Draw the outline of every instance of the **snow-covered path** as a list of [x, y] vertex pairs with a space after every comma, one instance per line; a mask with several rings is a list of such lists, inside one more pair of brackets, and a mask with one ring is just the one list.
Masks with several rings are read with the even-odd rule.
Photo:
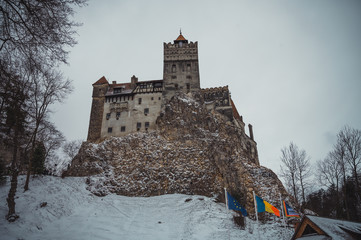
[[[254, 222], [247, 219], [247, 227], [243, 231], [233, 224], [232, 212], [226, 210], [224, 204], [215, 203], [213, 199], [201, 196], [192, 196], [176, 194], [153, 197], [127, 197], [115, 195], [110, 195], [103, 197], [94, 196], [86, 189], [85, 178], [62, 178], [45, 176], [33, 179], [30, 183], [30, 190], [23, 194], [22, 189], [24, 178], [19, 176], [19, 185], [16, 202], [16, 209], [20, 217], [15, 223], [8, 223], [4, 217], [7, 212], [6, 198], [9, 188], [9, 182], [5, 185], [0, 187], [0, 239], [88, 239], [151, 239], [177, 239], [181, 240], [200, 239], [214, 240], [227, 239], [258, 239], [256, 232], [256, 226]], [[260, 226], [260, 239], [281, 239], [283, 230], [277, 223]], [[284, 238], [288, 240], [292, 233], [289, 229]], [[48, 203], [45, 207], [39, 207], [42, 202]]]

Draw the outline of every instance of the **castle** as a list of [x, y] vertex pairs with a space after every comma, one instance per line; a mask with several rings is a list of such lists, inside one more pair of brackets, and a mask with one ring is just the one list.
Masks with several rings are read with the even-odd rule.
[[200, 83], [198, 57], [198, 42], [188, 42], [181, 33], [173, 43], [164, 43], [164, 54], [163, 79], [159, 80], [140, 81], [133, 75], [130, 82], [126, 83], [118, 83], [114, 81], [110, 83], [103, 77], [93, 84], [92, 104], [87, 142], [98, 142], [112, 136], [122, 136], [139, 131], [145, 132], [151, 130], [155, 130], [157, 126], [156, 121], [167, 102], [178, 92], [190, 93], [193, 92], [198, 92], [203, 95], [207, 109], [216, 111], [220, 113], [229, 120], [246, 140], [247, 144], [256, 156], [255, 162], [258, 162], [256, 142], [254, 140], [252, 127], [249, 123], [249, 137], [245, 133], [245, 124], [242, 118], [239, 114], [231, 98], [228, 86], [205, 89], [200, 89]]

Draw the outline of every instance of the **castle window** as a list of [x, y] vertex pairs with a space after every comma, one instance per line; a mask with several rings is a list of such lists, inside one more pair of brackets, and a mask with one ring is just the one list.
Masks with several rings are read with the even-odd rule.
[[175, 84], [175, 89], [178, 90], [178, 84]]
[[187, 83], [186, 85], [188, 92], [190, 89], [190, 83]]
[[145, 122], [145, 126], [146, 130], [148, 129], [150, 124], [148, 123], [150, 122]]
[[172, 66], [172, 73], [175, 73], [176, 71], [176, 65], [174, 63]]
[[117, 93], [121, 93], [122, 89], [123, 88], [114, 88], [114, 91], [112, 92]]
[[162, 87], [162, 83], [157, 82], [157, 83], [154, 84], [154, 87], [157, 88], [161, 88]]
[[187, 64], [187, 72], [190, 72], [191, 70], [191, 64]]
[[111, 133], [112, 131], [112, 127], [109, 127], [108, 129], [108, 133]]
[[141, 104], [142, 102], [142, 98], [138, 98], [138, 104]]
[[159, 97], [158, 100], [161, 100], [161, 97]]
[[146, 115], [149, 114], [149, 108], [145, 108], [144, 111], [145, 116]]
[[141, 128], [141, 123], [139, 122], [137, 122], [137, 130], [138, 132]]
[[151, 100], [154, 100], [154, 97], [151, 97]]
[[111, 113], [107, 113], [106, 116], [106, 120], [110, 120], [109, 119], [111, 115]]
[[172, 79], [176, 79], [177, 77], [176, 76], [172, 76]]
[[125, 126], [121, 126], [121, 132], [125, 132], [126, 128]]
[[117, 112], [116, 115], [116, 119], [118, 120], [120, 116], [120, 112]]

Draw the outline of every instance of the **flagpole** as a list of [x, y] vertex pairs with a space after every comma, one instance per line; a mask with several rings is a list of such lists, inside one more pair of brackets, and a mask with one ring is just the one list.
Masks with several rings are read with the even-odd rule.
[[[226, 209], [228, 211], [229, 211], [228, 202], [227, 191], [225, 187], [224, 186], [225, 195]], [[228, 233], [228, 239], [230, 239], [230, 233], [229, 228], [227, 229]]]
[[258, 240], [259, 238], [259, 224], [258, 219], [257, 206], [255, 194], [254, 190], [253, 193], [253, 195], [255, 208], [255, 212], [257, 224], [257, 228]]
[[[286, 230], [285, 217], [283, 204], [281, 194], [280, 192], [279, 194], [281, 206], [281, 209], [283, 221], [284, 229], [285, 230]], [[286, 231], [282, 231], [284, 232]]]
[[225, 195], [226, 208], [228, 211], [228, 200], [226, 187], [225, 189], [224, 187]]

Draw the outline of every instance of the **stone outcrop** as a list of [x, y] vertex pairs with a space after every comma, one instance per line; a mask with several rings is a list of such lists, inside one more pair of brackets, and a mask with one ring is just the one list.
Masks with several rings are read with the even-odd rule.
[[252, 191], [279, 208], [280, 193], [283, 199], [290, 200], [287, 193], [275, 173], [265, 167], [259, 166], [257, 152], [248, 141], [252, 141], [232, 120], [216, 111], [207, 109], [203, 96], [200, 92], [191, 94], [177, 93], [165, 107], [157, 121], [157, 130], [146, 133], [136, 133], [117, 138], [113, 137], [97, 144], [87, 142], [83, 143], [78, 155], [74, 158], [70, 167], [65, 173], [66, 176], [88, 176], [87, 181], [90, 190], [97, 195], [105, 195], [109, 193], [115, 193], [130, 196], [150, 196], [173, 193], [196, 194], [208, 196], [218, 196], [219, 200], [224, 201], [224, 187], [244, 204], [250, 214], [254, 213]]

